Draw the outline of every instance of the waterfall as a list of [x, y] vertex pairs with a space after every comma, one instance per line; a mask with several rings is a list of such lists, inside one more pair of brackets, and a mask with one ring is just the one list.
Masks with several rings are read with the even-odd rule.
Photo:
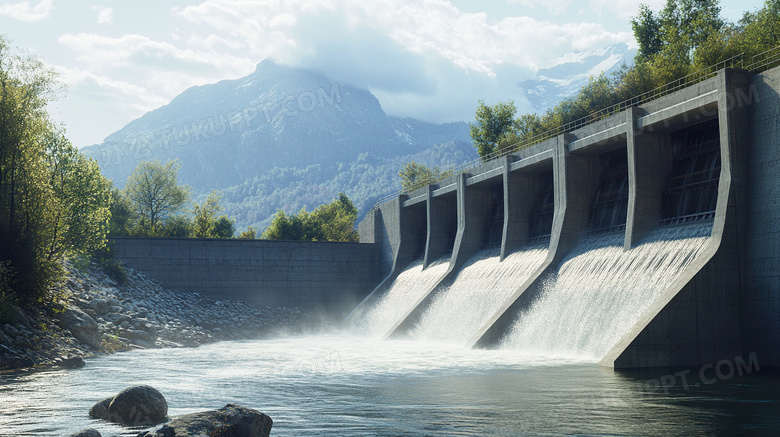
[[412, 338], [460, 344], [465, 344], [472, 338], [535, 271], [543, 262], [547, 254], [547, 244], [531, 246], [512, 253], [501, 262], [497, 249], [486, 249], [479, 252], [469, 259], [450, 286], [436, 291], [436, 296], [421, 318], [419, 324], [409, 333]]
[[598, 360], [604, 356], [638, 320], [645, 311], [703, 250], [710, 236], [711, 223], [659, 228], [650, 234], [637, 246], [627, 251], [623, 249], [624, 234], [614, 234], [588, 237], [577, 246], [560, 265], [556, 274], [543, 284], [539, 294], [526, 311], [522, 312], [502, 342], [502, 347], [516, 349], [545, 355], [575, 357]]
[[432, 263], [423, 270], [423, 260], [417, 260], [398, 275], [379, 299], [355, 325], [362, 332], [374, 337], [383, 338], [389, 334], [415, 307], [440, 281], [447, 272], [449, 265], [449, 254]]

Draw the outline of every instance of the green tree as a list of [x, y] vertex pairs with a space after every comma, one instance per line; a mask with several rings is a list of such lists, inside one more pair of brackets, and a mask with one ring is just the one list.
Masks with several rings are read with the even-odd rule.
[[180, 212], [189, 199], [190, 187], [178, 184], [178, 171], [181, 165], [176, 161], [172, 161], [162, 164], [158, 161], [144, 161], [139, 164], [127, 181], [125, 192], [132, 201], [135, 211], [140, 217], [139, 226], [147, 231], [149, 235], [155, 235], [164, 221], [170, 216]]
[[230, 218], [225, 215], [222, 215], [215, 220], [213, 228], [212, 236], [215, 238], [221, 238], [226, 239], [233, 238], [235, 233], [235, 220]]
[[37, 59], [14, 52], [4, 37], [0, 37], [0, 262], [5, 263], [9, 287], [21, 302], [37, 302], [47, 296], [49, 287], [58, 279], [61, 272], [51, 251], [52, 238], [56, 225], [52, 215], [60, 205], [51, 186], [46, 159], [46, 144], [51, 128], [45, 106], [56, 94], [55, 74]]
[[111, 219], [109, 225], [109, 236], [131, 236], [131, 231], [137, 222], [137, 217], [131, 200], [124, 192], [124, 191], [112, 186], [111, 189], [111, 200], [110, 209]]
[[339, 198], [329, 204], [323, 205], [317, 208], [312, 214], [312, 218], [315, 224], [319, 229], [319, 234], [317, 239], [321, 241], [358, 241], [358, 235], [354, 228], [354, 224], [357, 218], [357, 210], [353, 203], [344, 193], [340, 193]]
[[221, 195], [216, 191], [212, 191], [207, 197], [201, 205], [196, 204], [194, 208], [193, 233], [196, 238], [210, 238], [214, 236], [217, 213], [222, 209], [219, 203]]
[[637, 16], [631, 18], [631, 25], [638, 48], [635, 58], [635, 63], [640, 64], [646, 62], [662, 50], [662, 42], [660, 32], [661, 25], [659, 17], [645, 4], [641, 4], [639, 12]]
[[256, 229], [252, 226], [248, 226], [247, 230], [240, 233], [241, 234], [237, 237], [240, 239], [255, 239], [257, 235]]
[[59, 262], [63, 256], [87, 256], [105, 245], [111, 202], [110, 184], [100, 175], [96, 163], [80, 154], [49, 120], [45, 107], [59, 92], [55, 74], [37, 59], [13, 51], [4, 37], [0, 37], [0, 262], [3, 266], [4, 301], [9, 303], [8, 294], [13, 293], [13, 300], [25, 304], [37, 303], [51, 298], [52, 285], [61, 278], [61, 268]]
[[297, 214], [287, 215], [283, 210], [278, 210], [271, 223], [266, 229], [263, 234], [263, 239], [278, 240], [294, 240], [311, 241], [316, 240], [316, 235], [314, 227], [311, 223], [310, 214], [303, 207]]
[[712, 36], [718, 34], [726, 23], [720, 16], [721, 9], [718, 0], [667, 0], [665, 6], [659, 13], [655, 13], [646, 5], [641, 5], [639, 14], [631, 19], [632, 30], [639, 46], [635, 61], [639, 64], [649, 61], [659, 55], [682, 64], [689, 65], [693, 62], [696, 49], [707, 42]]
[[517, 110], [515, 105], [511, 100], [507, 102], [500, 102], [492, 106], [485, 105], [484, 101], [479, 100], [475, 118], [477, 123], [470, 125], [470, 135], [473, 140], [479, 155], [483, 160], [487, 160], [491, 156], [499, 151], [498, 147], [500, 142], [508, 136], [516, 134], [516, 122], [514, 118]]
[[53, 226], [53, 233], [50, 244], [50, 256], [61, 254], [74, 255], [86, 257], [105, 246], [111, 214], [111, 182], [101, 175], [97, 162], [81, 154], [61, 133], [50, 132], [47, 144], [46, 158], [55, 199], [52, 210]]
[[193, 223], [186, 215], [178, 214], [169, 217], [164, 223], [158, 226], [158, 230], [154, 236], [176, 238], [189, 238], [193, 237]]
[[320, 206], [310, 213], [303, 208], [296, 214], [287, 216], [282, 210], [278, 211], [272, 222], [263, 234], [263, 238], [277, 240], [329, 241], [358, 241], [358, 236], [354, 229], [354, 223], [357, 218], [357, 210], [349, 198], [341, 192], [338, 199], [329, 204]]
[[442, 172], [438, 167], [434, 167], [430, 168], [424, 165], [412, 161], [404, 165], [398, 174], [401, 179], [402, 189], [408, 192], [418, 189], [442, 179], [452, 174], [451, 171]]

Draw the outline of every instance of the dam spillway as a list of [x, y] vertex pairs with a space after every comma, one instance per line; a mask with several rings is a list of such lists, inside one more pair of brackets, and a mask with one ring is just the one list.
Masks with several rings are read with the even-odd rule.
[[456, 344], [466, 344], [499, 309], [501, 303], [511, 296], [518, 283], [529, 277], [544, 260], [547, 254], [547, 245], [534, 245], [511, 254], [501, 261], [498, 249], [482, 249], [473, 256], [458, 273], [451, 284], [441, 286], [429, 306], [424, 310], [419, 322], [406, 334], [409, 338], [429, 341], [444, 342]]
[[[398, 276], [415, 256], [442, 256], [442, 247], [450, 248], [449, 271], [414, 311], [400, 320], [395, 335], [489, 348], [507, 347], [551, 355], [584, 356], [613, 368], [653, 367], [703, 364], [757, 350], [773, 365], [780, 366], [780, 250], [780, 228], [776, 220], [762, 215], [767, 211], [780, 212], [780, 206], [763, 207], [764, 200], [752, 195], [748, 188], [780, 195], [779, 178], [768, 169], [778, 170], [780, 68], [758, 74], [736, 69], [722, 69], [699, 83], [611, 114], [586, 126], [579, 125], [532, 146], [473, 167], [428, 186], [377, 205], [360, 224], [361, 241], [378, 244], [386, 274]], [[524, 246], [543, 242], [547, 248], [535, 263], [505, 276], [489, 274], [468, 284], [462, 279], [483, 262], [501, 265]], [[462, 322], [473, 315], [482, 327], [461, 330]], [[488, 291], [495, 281], [505, 283], [500, 293]], [[491, 317], [482, 313], [482, 301], [490, 301]], [[427, 229], [425, 244], [413, 233]], [[471, 307], [471, 313], [464, 317], [460, 309]]]
[[376, 205], [359, 224], [360, 244], [119, 238], [114, 239], [118, 259], [173, 288], [193, 290], [218, 299], [241, 299], [257, 305], [283, 305], [325, 310], [341, 320], [349, 311], [353, 322], [388, 289], [388, 285], [413, 266], [422, 274], [435, 265], [446, 265], [437, 284], [417, 287], [419, 293], [387, 331], [411, 334], [438, 295], [438, 283], [451, 283], [479, 251], [492, 248], [500, 264], [529, 244], [545, 244], [548, 251], [538, 267], [515, 277], [504, 301], [494, 300], [496, 311], [471, 339], [463, 340], [466, 346], [498, 347], [544, 292], [547, 282], [589, 237], [615, 237], [610, 251], [631, 253], [657, 231], [668, 226], [708, 224], [712, 232], [702, 248], [646, 307], [621, 329], [618, 341], [600, 358], [603, 366], [618, 368], [702, 365], [755, 352], [764, 366], [780, 366], [780, 202], [780, 67], [756, 72], [726, 68], [686, 87], [678, 87], [652, 100], [607, 112], [607, 116], [561, 130], [542, 142], [494, 160], [481, 163], [415, 191], [400, 194]]
[[377, 293], [376, 300], [365, 304], [365, 314], [353, 316], [353, 328], [374, 337], [383, 339], [390, 335], [398, 325], [440, 281], [446, 273], [449, 265], [448, 258], [442, 258], [424, 269], [423, 260], [419, 259], [415, 261], [401, 273], [388, 285], [386, 290]]
[[658, 299], [665, 289], [696, 259], [708, 242], [711, 230], [711, 223], [696, 224], [661, 228], [651, 233], [637, 246], [625, 251], [623, 247], [624, 237], [621, 233], [591, 236], [585, 239], [568, 254], [554, 274], [545, 280], [537, 297], [527, 310], [520, 314], [501, 342], [501, 348], [521, 350], [539, 355], [600, 360], [641, 317], [649, 306]]

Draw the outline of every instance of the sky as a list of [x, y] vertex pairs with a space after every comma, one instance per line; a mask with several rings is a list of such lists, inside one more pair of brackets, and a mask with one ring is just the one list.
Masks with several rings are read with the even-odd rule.
[[[336, 82], [367, 88], [377, 97], [386, 113], [436, 122], [472, 121], [479, 98], [490, 104], [513, 99], [521, 112], [531, 110], [518, 83], [535, 77], [538, 70], [553, 66], [577, 53], [596, 51], [617, 42], [635, 46], [629, 22], [642, 2], [659, 11], [665, 0], [494, 0], [138, 0], [134, 1], [104, 0], [13, 0], [0, 2], [0, 32], [11, 40], [13, 45], [37, 57], [57, 72], [66, 89], [50, 109], [51, 118], [64, 125], [68, 137], [78, 147], [100, 143], [104, 138], [145, 113], [163, 105], [189, 87], [250, 75], [258, 62], [268, 58], [282, 64], [318, 70]], [[745, 11], [759, 9], [763, 0], [721, 1], [723, 17], [735, 22]]]

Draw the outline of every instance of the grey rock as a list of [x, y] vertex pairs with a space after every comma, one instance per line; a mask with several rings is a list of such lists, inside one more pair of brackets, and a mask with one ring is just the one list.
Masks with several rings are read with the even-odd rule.
[[167, 416], [168, 406], [166, 400], [160, 392], [152, 387], [145, 385], [140, 385], [127, 388], [116, 395], [112, 400], [108, 407], [108, 420], [126, 425], [139, 426], [145, 426], [157, 424], [167, 420]]
[[[175, 418], [164, 426], [153, 432], [140, 433], [137, 437], [191, 437], [207, 435], [212, 436], [237, 437], [269, 437], [273, 422], [270, 417], [256, 410], [242, 407], [234, 404], [229, 404], [218, 410], [189, 414]], [[169, 430], [173, 428], [173, 434]]]
[[67, 368], [79, 368], [84, 367], [86, 363], [82, 357], [78, 356], [72, 357], [63, 357], [57, 360], [55, 360], [55, 364], [60, 367]]
[[100, 348], [101, 344], [101, 335], [99, 331], [97, 322], [87, 314], [76, 307], [72, 306], [67, 306], [64, 311], [60, 316], [60, 326], [64, 329], [69, 330], [75, 338], [92, 348]]
[[95, 299], [90, 302], [90, 308], [96, 313], [101, 316], [107, 314], [109, 311], [109, 306], [107, 300], [103, 299]]
[[99, 431], [89, 428], [90, 429], [85, 429], [75, 433], [71, 434], [70, 437], [102, 437]]
[[3, 332], [4, 331], [0, 330], [0, 345], [2, 345], [11, 346], [12, 344], [11, 339], [10, 341]]
[[137, 437], [176, 437], [177, 435], [175, 429], [165, 424], [164, 426], [153, 432], [142, 432], [137, 435]]
[[108, 408], [110, 404], [114, 397], [112, 396], [103, 399], [99, 401], [90, 408], [89, 412], [89, 416], [96, 419], [103, 419], [108, 420]]

